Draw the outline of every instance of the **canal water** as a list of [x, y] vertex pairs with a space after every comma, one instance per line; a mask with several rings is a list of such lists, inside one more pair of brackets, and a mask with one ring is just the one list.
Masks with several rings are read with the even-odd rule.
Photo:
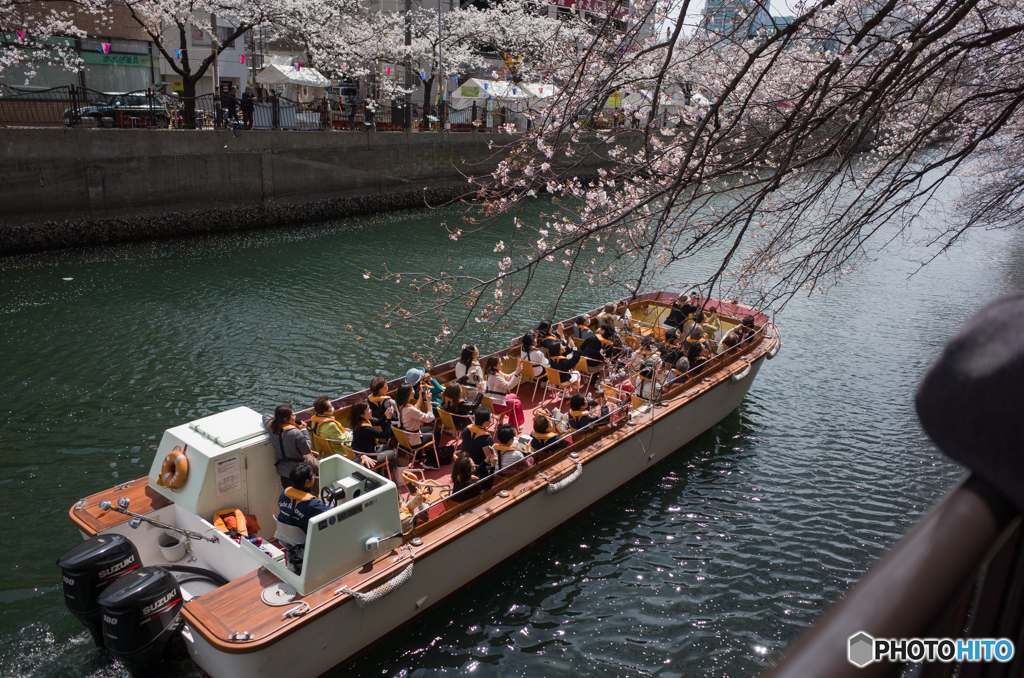
[[[796, 298], [777, 319], [786, 343], [777, 359], [765, 365], [742, 406], [694, 443], [353, 662], [344, 675], [369, 676], [747, 676], [759, 673], [965, 473], [942, 457], [921, 433], [911, 405], [915, 386], [944, 343], [978, 306], [1006, 292], [1024, 289], [1024, 240], [1019, 233], [983, 232], [915, 275], [909, 252], [881, 252], [827, 295]], [[64, 608], [55, 558], [79, 539], [66, 514], [76, 499], [146, 473], [163, 429], [236, 405], [268, 411], [282, 401], [307, 407], [317, 394], [338, 395], [362, 387], [374, 374], [400, 375], [435, 329], [429, 320], [396, 327], [396, 334], [377, 332], [361, 347], [345, 326], [361, 327], [400, 288], [364, 280], [361, 273], [385, 261], [394, 269], [480, 269], [493, 260], [493, 245], [508, 224], [453, 244], [437, 224], [455, 215], [422, 211], [321, 224], [0, 260], [0, 523], [5, 545], [0, 567], [0, 676], [120, 676]], [[547, 312], [556, 291], [544, 276], [535, 296], [522, 304], [529, 310], [499, 336], [478, 338], [485, 353]], [[562, 317], [620, 295], [611, 289], [571, 289], [558, 314]], [[169, 667], [170, 676], [198, 675], [185, 663]], [[673, 270], [672, 279], [695, 277]]]

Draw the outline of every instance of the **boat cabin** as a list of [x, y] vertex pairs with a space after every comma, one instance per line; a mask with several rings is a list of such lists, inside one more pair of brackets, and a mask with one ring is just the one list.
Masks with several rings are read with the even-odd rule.
[[[217, 513], [231, 509], [256, 518], [263, 535], [273, 534], [278, 512], [278, 499], [283, 487], [274, 465], [275, 453], [260, 414], [246, 407], [238, 407], [165, 431], [149, 473], [149, 487], [173, 502], [180, 527], [182, 514], [191, 514], [199, 532], [220, 531], [214, 525]], [[398, 490], [395, 483], [344, 457], [336, 455], [320, 460], [320, 487], [334, 487], [342, 498], [330, 510], [311, 519], [305, 537], [305, 551], [300, 575], [287, 568], [283, 551], [265, 538], [259, 548], [243, 537], [237, 542], [220, 538], [253, 558], [251, 570], [260, 565], [304, 595], [377, 557], [401, 542]], [[188, 461], [186, 481], [178, 488], [169, 487], [160, 480], [165, 458], [175, 450], [185, 453]]]

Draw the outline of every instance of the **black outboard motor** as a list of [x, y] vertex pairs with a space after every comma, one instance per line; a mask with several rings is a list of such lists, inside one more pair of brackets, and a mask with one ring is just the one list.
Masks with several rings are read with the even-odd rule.
[[105, 647], [128, 668], [133, 678], [152, 675], [156, 666], [163, 658], [168, 643], [180, 626], [180, 611], [184, 604], [181, 591], [174, 575], [160, 567], [143, 567], [120, 579], [105, 589], [97, 600], [102, 610], [102, 624]]
[[134, 544], [124, 536], [116, 534], [96, 536], [77, 545], [57, 559], [57, 565], [61, 567], [65, 602], [70, 612], [84, 623], [89, 629], [97, 646], [104, 647], [100, 609], [97, 600], [101, 592], [110, 584], [126, 573], [141, 567], [142, 563]]

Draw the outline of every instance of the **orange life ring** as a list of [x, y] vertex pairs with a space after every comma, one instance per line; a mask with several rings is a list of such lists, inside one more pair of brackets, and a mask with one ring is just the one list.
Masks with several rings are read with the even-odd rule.
[[186, 482], [188, 471], [188, 461], [183, 451], [176, 446], [171, 452], [166, 455], [163, 461], [158, 479], [158, 484], [174, 489], [180, 488]]

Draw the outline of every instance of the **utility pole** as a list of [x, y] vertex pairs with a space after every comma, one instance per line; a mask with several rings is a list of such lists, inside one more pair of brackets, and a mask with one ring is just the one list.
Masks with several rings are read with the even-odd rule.
[[442, 7], [442, 0], [438, 0], [438, 91], [439, 109], [438, 122], [440, 131], [444, 131], [444, 119], [446, 112], [446, 103], [444, 93], [446, 87], [443, 66], [442, 29], [442, 19], [441, 15]]
[[215, 14], [210, 13], [211, 25], [211, 52], [213, 56], [213, 88], [214, 114], [215, 124], [219, 124], [221, 120], [220, 113], [220, 96], [219, 73], [219, 55], [217, 49], [218, 36], [217, 35], [217, 22]]
[[[410, 132], [412, 128], [412, 97], [411, 92], [407, 92], [404, 96], [404, 114], [403, 127], [406, 132]], [[405, 0], [405, 30], [404, 43], [407, 47], [411, 45], [411, 11], [412, 5], [411, 0]], [[414, 80], [411, 67], [411, 57], [407, 54], [405, 61], [405, 84], [407, 89], [412, 89], [412, 84]]]

